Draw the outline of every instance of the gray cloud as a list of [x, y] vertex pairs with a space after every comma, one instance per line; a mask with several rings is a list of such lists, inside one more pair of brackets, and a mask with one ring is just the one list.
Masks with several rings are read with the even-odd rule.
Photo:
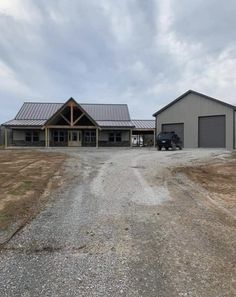
[[185, 91], [191, 88], [234, 103], [234, 93], [236, 89], [236, 43], [234, 39], [234, 13], [236, 4], [232, 1], [227, 1], [227, 6], [216, 0], [190, 2], [186, 0], [179, 2], [172, 0], [132, 0], [128, 1], [92, 0], [87, 1], [43, 0], [36, 1], [28, 0], [13, 0], [0, 3], [0, 98], [1, 104], [0, 123], [14, 116], [21, 103], [26, 100], [61, 101], [73, 96], [80, 102], [100, 102], [117, 103], [124, 102], [129, 104], [132, 116], [137, 118], [151, 118], [152, 113]]
[[191, 42], [197, 41], [202, 43], [206, 49], [207, 49], [213, 54], [224, 50], [225, 46], [235, 45], [235, 33], [233, 29], [236, 24], [235, 14], [236, 8], [236, 1], [227, 1], [227, 5], [218, 0], [210, 0], [206, 1], [202, 0], [198, 0], [194, 1], [190, 4], [188, 0], [182, 0], [181, 5], [174, 4], [173, 8], [175, 12], [175, 20], [173, 23], [173, 30], [179, 31], [179, 36]]

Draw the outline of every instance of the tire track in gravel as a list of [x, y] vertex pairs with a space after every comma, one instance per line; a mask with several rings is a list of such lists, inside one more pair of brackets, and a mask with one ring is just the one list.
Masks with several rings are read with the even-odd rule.
[[[167, 188], [173, 180], [169, 167], [211, 157], [213, 153], [208, 151], [162, 152], [158, 153], [153, 150], [104, 150], [94, 151], [70, 151], [71, 159], [67, 169], [71, 176], [71, 184], [59, 193], [45, 211], [10, 242], [6, 250], [0, 251], [0, 278], [1, 296], [37, 296], [128, 297], [175, 297], [179, 296], [206, 297], [233, 297], [235, 291], [231, 281], [234, 276], [233, 262], [231, 258], [235, 250], [229, 235], [236, 231], [231, 226], [225, 227], [214, 212], [202, 205], [194, 195], [190, 197], [180, 188]], [[223, 254], [226, 249], [229, 255]]]

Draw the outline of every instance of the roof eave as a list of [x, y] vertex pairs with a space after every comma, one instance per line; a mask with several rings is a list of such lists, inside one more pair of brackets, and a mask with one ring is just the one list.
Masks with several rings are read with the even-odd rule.
[[135, 128], [135, 126], [100, 126], [101, 129], [131, 129]]
[[1, 126], [5, 127], [16, 128], [37, 128], [35, 127], [40, 128], [42, 129], [43, 127], [43, 125], [6, 125], [2, 124]]

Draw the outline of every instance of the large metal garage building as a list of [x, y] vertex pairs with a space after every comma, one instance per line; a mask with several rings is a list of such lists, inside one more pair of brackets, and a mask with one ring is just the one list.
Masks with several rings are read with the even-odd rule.
[[235, 125], [236, 111], [236, 107], [227, 103], [194, 91], [190, 90], [185, 93], [152, 115], [156, 118], [156, 135], [160, 132], [166, 132], [175, 131], [181, 139], [185, 148], [196, 148], [200, 147], [205, 148], [226, 148], [230, 150], [235, 149], [236, 129]]

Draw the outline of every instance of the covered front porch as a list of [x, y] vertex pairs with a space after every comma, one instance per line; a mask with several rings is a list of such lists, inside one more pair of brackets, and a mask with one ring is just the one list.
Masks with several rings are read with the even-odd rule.
[[70, 127], [72, 128], [64, 127], [48, 127], [44, 129], [37, 127], [13, 127], [5, 129], [4, 128], [5, 144], [6, 147], [128, 147], [132, 145], [131, 141], [131, 137], [132, 133], [131, 130], [111, 129], [92, 128]]
[[44, 124], [43, 128], [45, 131], [45, 147], [78, 147], [85, 146], [98, 147], [98, 130], [99, 128], [97, 124], [75, 100], [71, 98], [62, 106], [60, 110], [55, 114]]
[[63, 128], [59, 128], [55, 127], [56, 128], [46, 128], [45, 131], [45, 146], [48, 147], [82, 147], [80, 146], [87, 147], [98, 147], [98, 128], [89, 129], [73, 127], [69, 129], [68, 128], [68, 127]]

